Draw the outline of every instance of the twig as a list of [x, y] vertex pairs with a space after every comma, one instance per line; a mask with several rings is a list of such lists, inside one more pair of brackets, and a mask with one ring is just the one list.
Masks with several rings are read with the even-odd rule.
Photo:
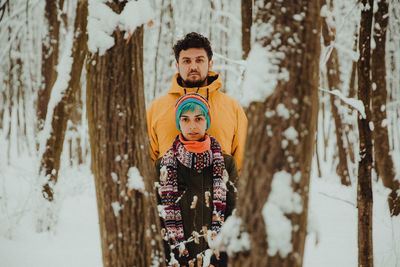
[[327, 194], [322, 192], [317, 192], [320, 194], [332, 199], [338, 200], [351, 205], [351, 206], [356, 207], [355, 203], [352, 202], [347, 200], [343, 199], [333, 196]]

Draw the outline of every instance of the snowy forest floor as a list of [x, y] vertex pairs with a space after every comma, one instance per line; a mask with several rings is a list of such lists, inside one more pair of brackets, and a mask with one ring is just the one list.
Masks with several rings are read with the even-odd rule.
[[[40, 192], [35, 189], [35, 161], [27, 157], [14, 162], [9, 165], [0, 164], [0, 267], [22, 267], [35, 266], [48, 267], [52, 266], [63, 267], [98, 267], [102, 266], [99, 230], [94, 182], [89, 167], [83, 165], [78, 168], [62, 168], [60, 175], [59, 182], [56, 189], [58, 196], [57, 208], [58, 212], [58, 222], [53, 230], [48, 232], [37, 233], [35, 229], [36, 218], [40, 217], [42, 205], [36, 201]], [[356, 186], [345, 187], [340, 184], [337, 175], [329, 171], [331, 168], [323, 164], [323, 178], [318, 178], [314, 171], [311, 179], [308, 230], [304, 262], [304, 267], [348, 267], [357, 266], [357, 225]], [[386, 191], [380, 182], [373, 182], [374, 192], [374, 222], [373, 226], [374, 240], [374, 259], [376, 267], [383, 267], [400, 266], [400, 216], [390, 219], [386, 202]]]

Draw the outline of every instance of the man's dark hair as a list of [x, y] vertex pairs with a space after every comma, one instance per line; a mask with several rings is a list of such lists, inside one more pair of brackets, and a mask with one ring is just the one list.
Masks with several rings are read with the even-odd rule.
[[179, 60], [179, 55], [182, 50], [186, 50], [190, 48], [204, 48], [207, 54], [208, 60], [212, 59], [213, 54], [209, 40], [207, 38], [200, 34], [195, 32], [191, 32], [186, 35], [183, 39], [178, 40], [176, 44], [173, 47], [174, 52], [177, 63]]

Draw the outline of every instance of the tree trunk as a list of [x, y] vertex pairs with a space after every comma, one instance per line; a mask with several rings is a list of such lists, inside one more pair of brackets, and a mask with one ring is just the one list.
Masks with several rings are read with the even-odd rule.
[[252, 18], [253, 8], [252, 3], [253, 5], [252, 0], [241, 0], [241, 5], [242, 27], [242, 59], [246, 59], [250, 51], [251, 45], [251, 34]]
[[42, 48], [42, 85], [39, 90], [37, 102], [37, 109], [38, 129], [42, 129], [46, 117], [48, 104], [50, 98], [51, 90], [56, 80], [57, 76], [56, 67], [57, 67], [59, 52], [59, 38], [60, 22], [58, 18], [58, 14], [59, 10], [62, 10], [63, 0], [46, 0], [45, 9], [45, 19], [48, 32], [43, 41]]
[[[336, 136], [336, 142], [337, 144], [339, 161], [336, 170], [337, 174], [340, 176], [342, 184], [348, 186], [351, 184], [347, 159], [347, 155], [345, 145], [343, 140], [345, 140], [345, 136], [343, 130], [343, 126], [341, 115], [339, 111], [338, 107], [341, 103], [340, 99], [336, 99], [336, 96], [331, 94], [330, 96], [331, 111], [334, 119]], [[327, 63], [326, 70], [327, 74], [329, 90], [340, 90], [341, 86], [340, 74], [339, 65], [339, 60], [337, 51], [334, 46]], [[330, 30], [325, 20], [322, 24], [323, 25], [322, 30], [325, 47], [331, 44], [333, 34]]]
[[[263, 103], [253, 102], [248, 109], [248, 118], [249, 122], [247, 144], [244, 167], [240, 181], [239, 189], [238, 214], [244, 222], [244, 228], [250, 235], [251, 248], [249, 252], [241, 253], [232, 259], [232, 266], [302, 266], [305, 241], [307, 229], [308, 193], [318, 111], [318, 98], [320, 42], [320, 31], [321, 23], [319, 13], [321, 7], [318, 0], [304, 0], [298, 1], [278, 0], [258, 3], [257, 20], [270, 25], [273, 32], [258, 42], [273, 55], [281, 55], [280, 70], [287, 70], [289, 79], [279, 79], [273, 93]], [[290, 190], [290, 196], [293, 201], [293, 209], [289, 212], [277, 202], [273, 202], [270, 193], [280, 189], [274, 189], [274, 184], [288, 182], [285, 189]], [[276, 249], [276, 243], [268, 235], [268, 230], [271, 235], [280, 232], [289, 238], [288, 243], [284, 248]], [[292, 114], [286, 117], [273, 112], [282, 104]], [[276, 218], [277, 212], [285, 225], [269, 223], [264, 220]], [[270, 225], [277, 227], [277, 231], [269, 230]], [[274, 38], [279, 36], [281, 42], [277, 44]], [[294, 15], [301, 13], [302, 19]], [[270, 207], [275, 210], [275, 214], [271, 213]], [[283, 9], [285, 14], [281, 15]], [[270, 116], [266, 114], [275, 114]]]
[[359, 116], [358, 121], [360, 148], [360, 158], [358, 172], [357, 200], [358, 214], [358, 258], [359, 266], [368, 267], [373, 267], [373, 253], [372, 230], [373, 196], [371, 182], [372, 154], [372, 145], [370, 125], [371, 119], [370, 104], [371, 82], [370, 75], [371, 45], [371, 31], [373, 15], [373, 0], [362, 0], [364, 6], [368, 4], [370, 8], [364, 8], [361, 13], [360, 31], [359, 40], [359, 46], [360, 58], [358, 62], [358, 97], [363, 103], [365, 108], [366, 118]]
[[52, 119], [51, 128], [52, 128], [50, 136], [47, 141], [45, 151], [42, 157], [40, 173], [45, 175], [48, 179], [48, 181], [43, 187], [42, 191], [45, 198], [52, 201], [54, 197], [52, 187], [53, 184], [57, 182], [59, 167], [60, 169], [60, 159], [64, 142], [68, 119], [74, 106], [76, 92], [80, 90], [80, 81], [83, 65], [87, 52], [87, 37], [86, 30], [88, 11], [88, 4], [87, 0], [79, 0], [77, 5], [74, 29], [74, 39], [72, 51], [73, 62], [71, 69], [71, 76], [68, 87], [59, 103], [55, 107]]
[[[164, 266], [164, 255], [159, 223], [154, 186], [155, 176], [155, 169], [151, 161], [148, 148], [149, 144], [146, 127], [143, 68], [143, 26], [136, 29], [128, 43], [124, 38], [124, 33], [118, 30], [114, 31], [115, 45], [102, 56], [95, 54], [91, 56], [87, 63], [88, 68], [87, 87], [87, 103], [92, 164], [92, 170], [95, 178], [103, 257], [103, 263], [105, 267], [117, 267], [150, 266], [155, 263]], [[128, 176], [135, 172], [137, 169], [144, 180], [144, 188], [132, 191], [129, 195]], [[120, 13], [125, 4], [116, 0], [109, 4], [116, 13]], [[139, 176], [135, 179], [141, 180]]]
[[374, 86], [372, 90], [372, 117], [374, 124], [373, 136], [374, 142], [374, 154], [376, 170], [378, 175], [382, 180], [384, 185], [391, 190], [391, 192], [388, 197], [388, 202], [391, 215], [396, 217], [400, 212], [400, 197], [396, 190], [400, 190], [400, 184], [395, 178], [394, 166], [390, 151], [387, 123], [386, 104], [387, 99], [386, 70], [386, 63], [385, 59], [386, 55], [386, 31], [388, 24], [388, 4], [387, 0], [382, 0], [378, 2], [378, 9], [375, 15], [374, 40], [375, 40], [376, 46], [372, 53], [372, 72], [371, 72], [373, 84]]

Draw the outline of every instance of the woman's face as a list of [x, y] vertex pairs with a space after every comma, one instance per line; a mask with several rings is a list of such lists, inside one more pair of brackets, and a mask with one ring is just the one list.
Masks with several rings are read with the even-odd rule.
[[202, 115], [200, 108], [196, 107], [194, 111], [187, 111], [181, 114], [180, 121], [179, 121], [182, 134], [185, 139], [189, 141], [197, 141], [202, 139], [205, 135], [207, 125], [207, 121], [204, 115]]

